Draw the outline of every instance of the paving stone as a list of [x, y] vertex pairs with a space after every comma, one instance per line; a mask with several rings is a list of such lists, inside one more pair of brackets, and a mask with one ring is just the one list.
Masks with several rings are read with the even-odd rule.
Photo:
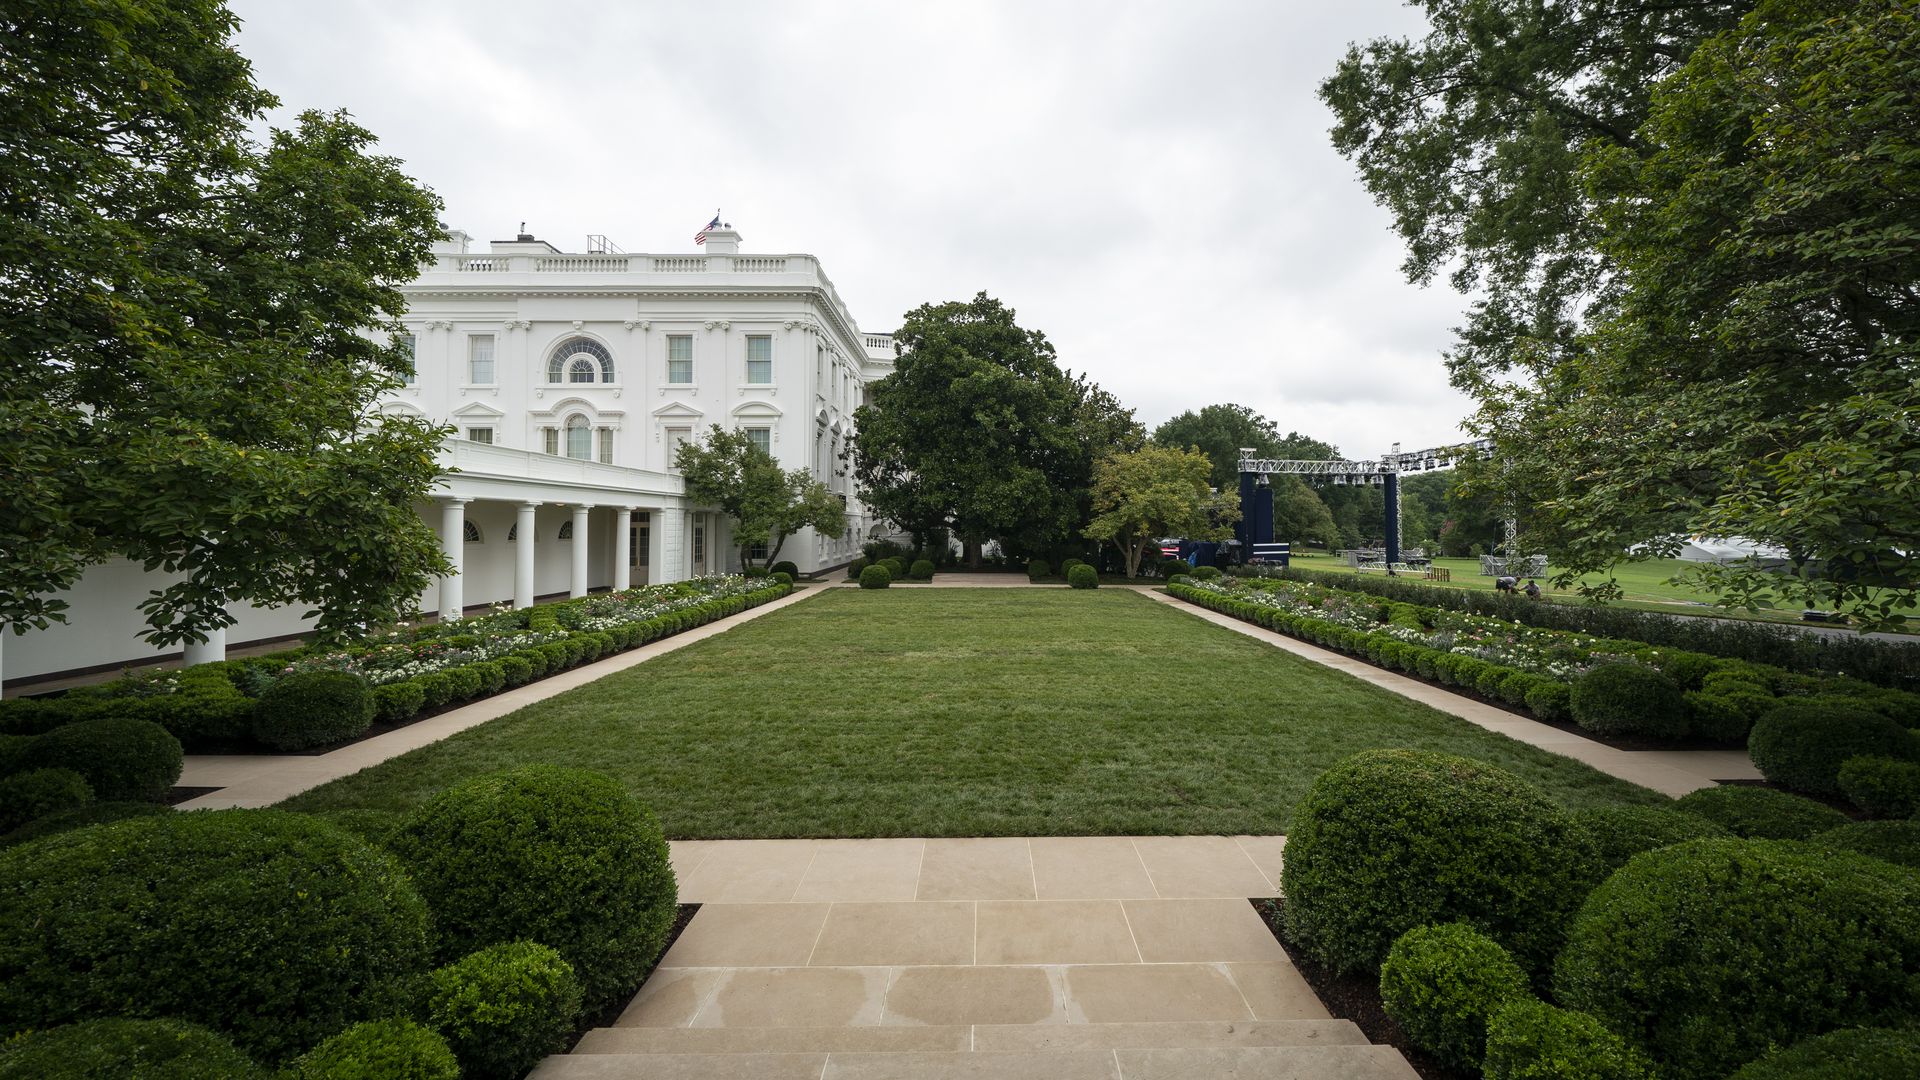
[[1364, 1080], [1419, 1080], [1418, 1075], [1399, 1053], [1389, 1046], [1343, 1046], [1335, 1047], [1254, 1047], [1118, 1050], [1114, 1053], [1123, 1080]]
[[807, 963], [811, 966], [904, 965], [971, 965], [974, 959], [975, 904], [962, 902], [903, 902], [895, 903], [837, 903], [832, 906]]
[[1056, 1025], [981, 1025], [973, 1028], [974, 1050], [1029, 1051], [1227, 1046], [1270, 1046], [1369, 1045], [1363, 1032], [1348, 1020], [1243, 1021], [1218, 1021], [1115, 1023], [1080, 1023]]
[[1119, 901], [1041, 901], [1025, 902], [979, 902], [975, 962], [981, 964], [1062, 964], [1139, 962], [1140, 957]]
[[1272, 886], [1242, 847], [1228, 837], [1191, 836], [1187, 837], [1139, 837], [1132, 842], [1160, 898], [1245, 898], [1266, 895]]
[[1076, 965], [1065, 969], [1069, 1020], [1082, 1023], [1123, 1023], [1157, 1021], [1246, 1020], [1256, 1019], [1233, 980], [1220, 965], [1194, 964]]
[[819, 1027], [876, 1025], [880, 1022], [890, 972], [884, 968], [743, 968], [729, 971], [710, 999], [690, 1023], [694, 1027]]
[[1037, 898], [1033, 863], [1028, 840], [1021, 838], [926, 839], [916, 898], [922, 900], [1032, 900]]
[[827, 904], [708, 904], [704, 904], [660, 962], [660, 968], [690, 967], [806, 966], [831, 906]]
[[1216, 900], [1131, 900], [1121, 902], [1144, 963], [1252, 961], [1286, 961], [1287, 955], [1257, 911], [1244, 899]]
[[959, 1025], [984, 1024], [1034, 1025], [1063, 1024], [1067, 1021], [1063, 984], [1059, 970], [1035, 966], [981, 966], [977, 967], [905, 968], [897, 973], [888, 992], [883, 1024]]
[[1030, 844], [1038, 900], [1155, 898], [1159, 895], [1131, 840], [1123, 837], [1053, 837], [1031, 839]]
[[813, 840], [813, 857], [792, 898], [797, 901], [907, 901], [914, 900], [926, 841], [917, 839], [878, 839], [870, 840]]

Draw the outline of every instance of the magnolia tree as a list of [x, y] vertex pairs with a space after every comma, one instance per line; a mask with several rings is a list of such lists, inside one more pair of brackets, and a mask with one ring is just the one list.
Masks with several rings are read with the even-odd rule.
[[684, 478], [689, 497], [719, 507], [735, 521], [734, 536], [740, 546], [741, 566], [753, 566], [752, 550], [764, 543], [768, 565], [777, 559], [786, 538], [809, 525], [823, 535], [836, 539], [845, 533], [845, 502], [804, 469], [786, 471], [744, 431], [727, 431], [714, 424], [704, 443], [687, 442], [678, 449], [675, 463]]
[[1110, 454], [1096, 463], [1092, 493], [1094, 517], [1082, 534], [1099, 543], [1112, 543], [1124, 557], [1127, 576], [1136, 577], [1144, 553], [1163, 535], [1199, 540], [1225, 540], [1232, 535], [1231, 525], [1240, 518], [1236, 495], [1213, 491], [1207, 483], [1212, 464], [1205, 453], [1148, 445], [1136, 451]]

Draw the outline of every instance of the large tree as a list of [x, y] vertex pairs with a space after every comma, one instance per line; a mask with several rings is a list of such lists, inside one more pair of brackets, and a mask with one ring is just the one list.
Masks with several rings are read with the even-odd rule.
[[1251, 448], [1257, 457], [1325, 460], [1338, 456], [1333, 446], [1293, 431], [1283, 435], [1273, 421], [1243, 404], [1224, 403], [1211, 405], [1170, 418], [1154, 429], [1150, 440], [1157, 445], [1179, 449], [1196, 448], [1210, 459], [1209, 484], [1223, 491], [1237, 487], [1242, 449]]
[[277, 101], [253, 83], [249, 63], [230, 46], [235, 18], [215, 0], [0, 0], [0, 318], [0, 623], [19, 632], [64, 618], [58, 593], [73, 586], [88, 565], [119, 555], [179, 578], [141, 602], [155, 644], [194, 640], [232, 623], [229, 603], [312, 604], [324, 635], [402, 614], [444, 564], [434, 537], [413, 509], [435, 477], [436, 428], [377, 415], [373, 403], [411, 364], [398, 338], [399, 284], [415, 277], [438, 230], [439, 201], [370, 149], [373, 137], [341, 115], [307, 114], [260, 146], [246, 132]]
[[1604, 225], [1600, 247], [1619, 269], [1619, 292], [1578, 353], [1484, 407], [1479, 421], [1499, 442], [1514, 478], [1537, 496], [1542, 535], [1570, 573], [1610, 566], [1634, 542], [1652, 538], [1651, 554], [1669, 550], [1684, 534], [1738, 535], [1779, 544], [1791, 553], [1798, 572], [1784, 576], [1738, 566], [1713, 581], [1735, 603], [1790, 602], [1840, 608], [1877, 622], [1920, 595], [1920, 229], [1920, 19], [1900, 0], [1793, 0], [1765, 4], [1738, 27], [1708, 40], [1658, 91], [1634, 149], [1596, 144], [1587, 155], [1587, 190]]
[[1062, 370], [1044, 334], [1018, 326], [1013, 311], [981, 292], [971, 301], [924, 305], [908, 313], [895, 337], [900, 353], [894, 372], [868, 387], [867, 404], [857, 411], [853, 466], [868, 506], [922, 538], [944, 528], [961, 539], [974, 563], [984, 540], [998, 537], [1023, 550], [1039, 550], [1072, 538], [1084, 521], [1094, 459], [1106, 450], [1137, 448], [1142, 436], [1130, 413], [1090, 381]]
[[1240, 518], [1237, 493], [1211, 491], [1207, 480], [1212, 463], [1200, 452], [1151, 446], [1134, 451], [1108, 453], [1096, 463], [1092, 492], [1092, 517], [1083, 534], [1098, 543], [1112, 543], [1122, 556], [1127, 577], [1137, 576], [1143, 554], [1161, 537], [1174, 536], [1198, 540], [1224, 540], [1232, 536], [1232, 524]]
[[743, 430], [730, 432], [715, 424], [704, 441], [681, 444], [674, 463], [684, 479], [688, 496], [700, 502], [716, 506], [731, 517], [743, 567], [754, 566], [753, 548], [765, 544], [767, 565], [777, 560], [786, 539], [807, 526], [833, 539], [844, 535], [846, 507], [842, 499], [804, 469], [786, 471]]
[[1319, 92], [1335, 114], [1334, 146], [1355, 162], [1367, 187], [1389, 211], [1410, 252], [1403, 268], [1411, 280], [1425, 284], [1445, 270], [1458, 290], [1480, 292], [1449, 358], [1457, 384], [1484, 393], [1486, 379], [1516, 365], [1527, 371], [1550, 363], [1570, 350], [1586, 304], [1609, 280], [1608, 260], [1595, 246], [1600, 226], [1579, 175], [1579, 153], [1591, 144], [1644, 151], [1643, 124], [1653, 87], [1681, 65], [1700, 41], [1735, 24], [1754, 0], [1663, 0], [1653, 3], [1614, 0], [1418, 0], [1432, 27], [1420, 40], [1379, 39], [1352, 48]]

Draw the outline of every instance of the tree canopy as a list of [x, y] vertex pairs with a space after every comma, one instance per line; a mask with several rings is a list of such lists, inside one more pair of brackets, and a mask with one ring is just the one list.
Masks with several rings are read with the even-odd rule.
[[1238, 486], [1241, 448], [1253, 448], [1258, 457], [1327, 460], [1338, 456], [1333, 446], [1293, 431], [1281, 436], [1276, 423], [1245, 405], [1224, 403], [1205, 406], [1197, 412], [1187, 411], [1160, 424], [1151, 434], [1151, 441], [1159, 446], [1183, 449], [1191, 447], [1200, 450], [1210, 461], [1209, 483], [1222, 491]]
[[1096, 463], [1092, 492], [1092, 518], [1083, 535], [1100, 543], [1112, 543], [1122, 556], [1128, 578], [1137, 576], [1143, 554], [1160, 537], [1173, 536], [1198, 540], [1224, 540], [1232, 536], [1232, 524], [1240, 518], [1237, 491], [1212, 492], [1207, 481], [1212, 462], [1200, 452], [1147, 445], [1135, 451], [1108, 453]]
[[1600, 227], [1580, 178], [1579, 157], [1591, 145], [1640, 149], [1652, 88], [1684, 62], [1698, 42], [1737, 23], [1753, 0], [1676, 0], [1654, 4], [1624, 4], [1611, 0], [1418, 0], [1432, 27], [1419, 41], [1380, 39], [1352, 47], [1319, 92], [1335, 114], [1334, 146], [1355, 162], [1368, 189], [1391, 213], [1409, 252], [1403, 268], [1410, 280], [1424, 284], [1447, 270], [1456, 289], [1481, 292], [1449, 357], [1457, 383], [1471, 391], [1494, 372], [1553, 360], [1569, 347], [1586, 303], [1607, 281], [1607, 261], [1594, 245]]
[[441, 432], [426, 424], [377, 415], [373, 402], [411, 366], [396, 320], [405, 307], [397, 286], [415, 277], [438, 231], [439, 200], [405, 176], [396, 161], [369, 153], [374, 137], [341, 114], [305, 113], [259, 146], [246, 132], [277, 101], [253, 83], [249, 63], [230, 46], [236, 19], [216, 0], [0, 2], [0, 67], [9, 85], [0, 105], [0, 426], [0, 622], [20, 631], [64, 618], [61, 598], [89, 565], [119, 555], [181, 578], [142, 601], [153, 643], [193, 640], [232, 623], [228, 603], [313, 604], [322, 634], [397, 617], [445, 565], [433, 535], [413, 508], [432, 483]]
[[677, 449], [675, 464], [683, 477], [689, 497], [718, 507], [735, 521], [734, 533], [743, 566], [754, 567], [753, 548], [765, 544], [767, 565], [777, 560], [786, 539], [803, 528], [812, 527], [825, 536], [837, 538], [845, 534], [845, 502], [803, 468], [786, 471], [743, 430], [731, 432], [713, 424], [704, 442], [686, 442]]
[[1911, 5], [1890, 0], [1765, 3], [1738, 27], [1709, 39], [1656, 92], [1634, 149], [1596, 144], [1586, 153], [1584, 179], [1602, 227], [1600, 248], [1619, 269], [1617, 292], [1572, 357], [1484, 405], [1480, 418], [1519, 482], [1538, 493], [1544, 519], [1536, 530], [1571, 573], [1612, 565], [1629, 544], [1652, 538], [1649, 553], [1663, 553], [1687, 534], [1742, 536], [1787, 548], [1798, 572], [1783, 576], [1741, 566], [1713, 576], [1733, 603], [1793, 602], [1844, 609], [1874, 622], [1916, 601], [1920, 580], [1920, 247], [1920, 24]]
[[924, 539], [942, 528], [961, 538], [973, 560], [983, 540], [999, 537], [1018, 550], [1038, 551], [1071, 539], [1085, 520], [1095, 458], [1108, 450], [1137, 448], [1143, 437], [1130, 412], [1089, 380], [1062, 370], [1044, 334], [1018, 326], [1013, 311], [982, 292], [969, 302], [928, 303], [908, 313], [895, 337], [900, 353], [894, 372], [868, 387], [867, 403], [856, 412], [854, 471], [869, 507]]

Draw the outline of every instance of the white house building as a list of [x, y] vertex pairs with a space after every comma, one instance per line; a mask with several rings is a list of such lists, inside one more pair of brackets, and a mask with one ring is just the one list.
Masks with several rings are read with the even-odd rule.
[[[469, 609], [737, 570], [738, 555], [723, 515], [689, 501], [673, 465], [675, 448], [714, 426], [749, 431], [786, 469], [804, 467], [846, 499], [846, 534], [835, 540], [808, 530], [788, 539], [778, 556], [810, 571], [844, 564], [885, 527], [865, 510], [851, 484], [846, 448], [866, 384], [892, 371], [894, 351], [889, 335], [863, 333], [814, 256], [742, 254], [739, 234], [729, 226], [711, 230], [698, 254], [651, 255], [602, 250], [570, 254], [525, 233], [477, 252], [467, 234], [456, 231], [435, 247], [435, 262], [405, 289], [416, 368], [408, 384], [381, 401], [381, 410], [454, 425], [432, 504], [420, 507], [459, 572], [429, 589], [420, 606], [447, 619]], [[136, 564], [118, 562], [91, 569], [70, 596], [69, 623], [7, 640], [0, 655], [0, 676], [8, 688], [56, 675], [165, 658], [137, 637], [143, 623], [134, 605], [153, 587]], [[240, 621], [221, 638], [185, 652], [187, 662], [219, 658], [227, 646], [284, 638], [303, 631], [297, 607], [235, 611]]]

